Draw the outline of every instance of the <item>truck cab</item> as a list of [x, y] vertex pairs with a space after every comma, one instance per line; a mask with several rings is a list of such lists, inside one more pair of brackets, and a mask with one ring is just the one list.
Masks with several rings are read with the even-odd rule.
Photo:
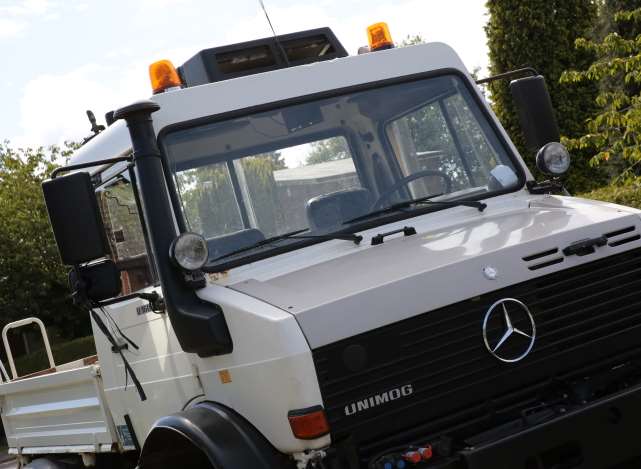
[[[553, 178], [543, 183], [535, 181], [474, 80], [452, 48], [440, 42], [395, 49], [383, 24], [372, 27], [370, 52], [349, 57], [332, 32], [324, 29], [203, 51], [177, 69], [165, 61], [150, 68], [155, 95], [114, 112], [111, 126], [90, 140], [43, 188], [62, 260], [72, 268], [71, 283], [76, 300], [90, 311], [98, 353], [101, 402], [110, 421], [113, 444], [96, 447], [97, 461], [122, 455], [119, 464], [135, 459], [142, 469], [168, 466], [332, 469], [610, 467], [633, 459], [640, 452], [632, 436], [639, 408], [639, 270], [641, 266], [641, 220], [636, 209], [568, 197], [559, 181], [570, 160], [554, 129], [553, 115], [541, 76], [521, 78], [511, 82], [528, 137], [539, 149], [538, 162]], [[43, 449], [39, 454], [52, 464], [57, 460]]]

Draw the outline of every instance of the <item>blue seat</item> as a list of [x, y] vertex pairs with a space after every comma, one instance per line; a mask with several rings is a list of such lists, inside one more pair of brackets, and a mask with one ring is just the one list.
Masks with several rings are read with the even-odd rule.
[[251, 246], [265, 239], [264, 235], [259, 229], [251, 228], [207, 239], [210, 258], [212, 259], [226, 255], [236, 250]]
[[359, 188], [343, 190], [315, 197], [311, 199], [307, 202], [306, 209], [310, 230], [315, 231], [326, 231], [342, 227], [344, 222], [368, 213], [372, 204], [372, 197], [370, 192], [366, 189]]

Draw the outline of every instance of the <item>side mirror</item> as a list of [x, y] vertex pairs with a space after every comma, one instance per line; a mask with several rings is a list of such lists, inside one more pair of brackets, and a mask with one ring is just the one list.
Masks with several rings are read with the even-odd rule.
[[120, 272], [116, 265], [110, 260], [102, 260], [102, 261], [85, 265], [77, 268], [69, 273], [69, 281], [72, 292], [82, 292], [87, 298], [96, 302], [103, 301], [118, 296], [121, 292], [122, 285], [120, 276]]
[[62, 261], [66, 265], [74, 266], [104, 257], [107, 252], [107, 243], [103, 224], [90, 175], [86, 172], [79, 172], [46, 181], [42, 184], [44, 197], [54, 235]]
[[534, 154], [549, 142], [560, 142], [560, 133], [549, 93], [546, 86], [544, 77], [539, 75], [514, 80], [510, 84], [510, 88], [525, 138], [528, 149]]

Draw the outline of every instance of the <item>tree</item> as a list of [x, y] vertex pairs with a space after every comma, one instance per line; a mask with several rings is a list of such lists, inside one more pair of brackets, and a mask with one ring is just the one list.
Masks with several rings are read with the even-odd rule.
[[[576, 41], [577, 49], [588, 51], [595, 55], [595, 61], [584, 69], [570, 70], [563, 75], [562, 81], [567, 84], [584, 83], [598, 84], [601, 89], [596, 100], [599, 110], [595, 117], [588, 120], [587, 131], [579, 137], [569, 141], [570, 147], [589, 150], [593, 155], [592, 162], [596, 165], [607, 161], [611, 167], [618, 169], [619, 174], [615, 181], [636, 182], [641, 175], [641, 78], [641, 34], [635, 35], [634, 30], [641, 32], [641, 7], [634, 10], [615, 12], [613, 18], [615, 23], [625, 25], [625, 29], [616, 27], [600, 41], [596, 41], [582, 38]], [[623, 31], [627, 38], [617, 32]]]
[[[527, 2], [515, 2], [511, 0], [488, 0], [487, 5], [490, 16], [486, 28], [488, 39], [491, 74], [497, 74], [531, 65], [544, 75], [555, 107], [562, 136], [573, 138], [585, 131], [585, 121], [596, 112], [595, 100], [598, 90], [595, 83], [585, 82], [562, 84], [558, 81], [564, 71], [571, 68], [581, 68], [590, 64], [594, 57], [592, 51], [574, 48], [575, 40], [590, 33], [596, 23], [598, 9], [595, 0], [531, 0]], [[495, 112], [524, 157], [531, 170], [536, 173], [534, 155], [527, 152], [507, 82], [495, 82], [490, 87]], [[566, 184], [573, 191], [584, 191], [601, 184], [606, 180], [603, 171], [588, 165], [589, 155], [582, 151], [575, 151], [573, 166]]]
[[8, 142], [0, 143], [0, 242], [0, 325], [14, 320], [30, 316], [36, 316], [44, 320], [47, 325], [52, 325], [68, 338], [90, 333], [90, 325], [87, 316], [73, 306], [69, 296], [66, 270], [61, 264], [42, 195], [41, 184], [55, 167], [57, 162], [71, 154], [71, 147], [27, 148], [13, 149]]
[[635, 39], [641, 32], [641, 25], [636, 21], [623, 18], [616, 19], [616, 13], [624, 11], [631, 11], [639, 8], [639, 0], [604, 0], [600, 8], [598, 35], [590, 39], [603, 40], [609, 33], [616, 33], [620, 36], [626, 39]]
[[[223, 162], [210, 165], [192, 169], [177, 174], [178, 187], [187, 219], [191, 230], [201, 233], [208, 237], [215, 237], [244, 229], [243, 222], [227, 166]], [[274, 172], [284, 168], [285, 163], [280, 152], [269, 152], [239, 159], [235, 171], [237, 175], [242, 174], [242, 178], [246, 181], [247, 195], [251, 201], [254, 216], [260, 229], [269, 236], [277, 234], [279, 228], [285, 221], [284, 214], [280, 212]]]
[[272, 166], [274, 170], [276, 170], [285, 169], [287, 166], [283, 156], [281, 152], [277, 151], [273, 151], [273, 152], [264, 153], [272, 159]]
[[305, 162], [307, 165], [316, 164], [328, 161], [332, 161], [349, 158], [350, 154], [347, 142], [343, 137], [335, 137], [310, 143], [312, 148]]

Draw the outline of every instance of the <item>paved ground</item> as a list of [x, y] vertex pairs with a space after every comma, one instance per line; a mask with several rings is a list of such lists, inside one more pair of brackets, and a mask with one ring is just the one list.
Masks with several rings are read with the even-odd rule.
[[0, 469], [12, 469], [17, 468], [17, 464], [16, 464], [15, 460], [12, 460], [1, 463], [0, 464]]

